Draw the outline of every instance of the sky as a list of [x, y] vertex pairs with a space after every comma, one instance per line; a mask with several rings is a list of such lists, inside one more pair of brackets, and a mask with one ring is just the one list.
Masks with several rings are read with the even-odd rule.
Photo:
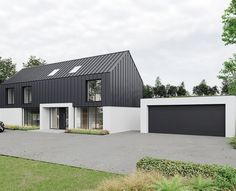
[[183, 81], [190, 92], [193, 86], [198, 84], [204, 79], [211, 85], [221, 85], [221, 81], [217, 79], [218, 73], [222, 67], [223, 62], [233, 55], [236, 51], [236, 45], [226, 46], [221, 40], [222, 28], [221, 17], [231, 0], [121, 0], [23, 0], [0, 0], [0, 56], [4, 58], [11, 57], [17, 65], [17, 70], [22, 69], [22, 63], [27, 61], [31, 54], [44, 59], [50, 63], [125, 50], [129, 49], [145, 84], [154, 85], [157, 75], [161, 78], [163, 84], [169, 84], [178, 85]]

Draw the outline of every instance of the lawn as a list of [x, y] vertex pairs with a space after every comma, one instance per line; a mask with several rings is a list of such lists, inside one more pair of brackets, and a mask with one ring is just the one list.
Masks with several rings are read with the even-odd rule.
[[48, 163], [29, 160], [18, 158], [3, 156], [0, 155], [0, 190], [17, 191], [27, 190], [28, 191], [42, 190], [53, 191], [57, 190], [59, 191], [94, 190], [101, 181], [108, 178], [113, 178], [120, 175], [110, 173], [91, 170], [80, 168], [73, 167], [62, 165]]

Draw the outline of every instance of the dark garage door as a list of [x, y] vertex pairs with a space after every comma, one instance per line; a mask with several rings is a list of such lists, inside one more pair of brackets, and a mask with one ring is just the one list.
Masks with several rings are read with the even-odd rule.
[[219, 136], [225, 136], [225, 105], [166, 105], [162, 106], [149, 106], [149, 133], [159, 133], [180, 134], [200, 135]]

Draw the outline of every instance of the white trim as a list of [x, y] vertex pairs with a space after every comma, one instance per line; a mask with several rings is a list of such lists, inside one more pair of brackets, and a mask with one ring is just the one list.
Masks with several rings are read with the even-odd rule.
[[185, 105], [214, 104], [225, 104], [225, 133], [226, 137], [231, 137], [235, 136], [236, 132], [236, 96], [214, 96], [210, 97], [195, 97], [175, 98], [166, 98], [146, 99], [141, 99], [141, 109], [140, 113], [141, 119], [140, 118], [141, 128], [141, 133], [148, 133], [148, 106], [155, 105]]

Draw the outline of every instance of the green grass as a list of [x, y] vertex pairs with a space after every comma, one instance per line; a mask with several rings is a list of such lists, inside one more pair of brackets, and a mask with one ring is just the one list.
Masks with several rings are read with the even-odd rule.
[[75, 128], [73, 129], [68, 129], [64, 132], [67, 133], [79, 134], [83, 134], [98, 135], [106, 135], [110, 133], [106, 130], [98, 129], [87, 129]]
[[236, 148], [236, 137], [234, 137], [230, 139], [230, 143], [235, 150]]
[[31, 130], [39, 130], [39, 126], [26, 126], [12, 125], [6, 125], [5, 127], [6, 129], [15, 130], [20, 130], [24, 131]]
[[98, 184], [105, 179], [109, 178], [113, 178], [120, 175], [110, 173], [91, 170], [61, 165], [48, 163], [29, 160], [24, 159], [5, 156], [0, 156], [0, 190], [7, 191], [43, 191], [41, 190], [50, 191], [68, 191], [95, 190]]

